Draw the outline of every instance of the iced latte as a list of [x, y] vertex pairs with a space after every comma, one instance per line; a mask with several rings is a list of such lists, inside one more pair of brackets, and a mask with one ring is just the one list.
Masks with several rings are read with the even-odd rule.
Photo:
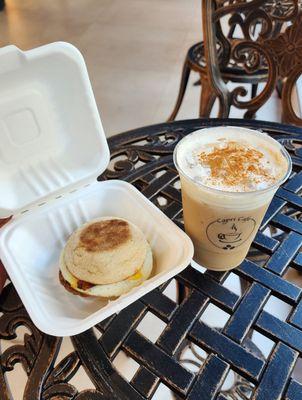
[[200, 130], [185, 137], [177, 146], [174, 153], [174, 161], [180, 175], [185, 229], [193, 241], [195, 250], [194, 259], [201, 265], [207, 268], [220, 271], [232, 269], [240, 264], [244, 259], [255, 236], [267, 209], [277, 189], [288, 177], [291, 171], [291, 159], [281, 144], [262, 132], [242, 128], [230, 127], [218, 127]]

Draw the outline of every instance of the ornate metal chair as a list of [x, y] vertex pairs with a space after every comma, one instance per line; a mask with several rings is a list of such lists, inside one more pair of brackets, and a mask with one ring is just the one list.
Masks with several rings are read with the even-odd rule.
[[[292, 93], [295, 85], [302, 72], [302, 2], [298, 0], [290, 0], [286, 1], [272, 0], [262, 1], [256, 0], [248, 1], [220, 1], [215, 6], [211, 0], [205, 0], [203, 4], [203, 25], [205, 32], [205, 57], [207, 61], [207, 77], [208, 83], [219, 99], [219, 115], [228, 118], [231, 106], [246, 110], [245, 117], [252, 117], [260, 107], [264, 105], [270, 97], [277, 86], [279, 86], [282, 105], [282, 121], [302, 126], [302, 119], [296, 115], [292, 102]], [[245, 71], [247, 77], [253, 77], [256, 71], [266, 69], [265, 84], [260, 93], [254, 92], [251, 99], [246, 100], [247, 90], [241, 85], [230, 90], [225, 81], [222, 70], [220, 71], [219, 57], [216, 50], [216, 27], [215, 22], [231, 13], [230, 23], [237, 23], [244, 34], [244, 38], [227, 42], [229, 46], [226, 55], [226, 60], [233, 60], [237, 69]], [[251, 33], [260, 21], [262, 27], [255, 39]]]
[[[296, 13], [299, 0], [270, 0], [266, 1], [254, 0], [212, 0], [211, 4], [212, 12], [211, 17], [207, 8], [207, 2], [202, 0], [204, 42], [197, 43], [190, 48], [187, 54], [183, 69], [180, 87], [175, 107], [168, 120], [174, 120], [182, 103], [191, 70], [195, 71], [200, 75], [201, 91], [199, 113], [200, 117], [209, 117], [217, 94], [213, 86], [212, 78], [209, 73], [209, 66], [213, 69], [217, 68], [224, 83], [251, 83], [251, 99], [256, 98], [259, 83], [268, 81], [268, 67], [264, 58], [260, 57], [257, 64], [252, 68], [248, 68], [243, 64], [234, 59], [232, 50], [239, 41], [250, 41], [257, 42], [260, 37], [271, 39], [276, 38], [284, 26]], [[205, 47], [209, 39], [208, 36], [212, 34], [210, 47], [216, 52], [215, 66], [210, 63], [205, 52]], [[253, 119], [255, 112], [248, 110], [244, 117]]]

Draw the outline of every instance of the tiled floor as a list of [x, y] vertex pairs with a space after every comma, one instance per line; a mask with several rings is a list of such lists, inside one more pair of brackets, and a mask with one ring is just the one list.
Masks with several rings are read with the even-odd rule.
[[[7, 0], [6, 11], [0, 14], [0, 35], [2, 45], [14, 44], [24, 50], [50, 42], [61, 40], [70, 42], [79, 48], [85, 57], [105, 130], [108, 136], [123, 131], [143, 125], [160, 122], [166, 119], [173, 106], [177, 92], [182, 63], [188, 47], [201, 38], [200, 0], [54, 0], [50, 1], [40, 0]], [[197, 103], [195, 99], [199, 92], [199, 88], [193, 88], [180, 115], [182, 118], [197, 116]]]
[[[107, 136], [141, 126], [165, 121], [172, 110], [177, 94], [182, 64], [188, 48], [202, 38], [200, 0], [54, 0], [50, 1], [40, 0], [6, 0], [7, 4], [5, 11], [0, 14], [0, 36], [2, 45], [14, 44], [24, 50], [50, 42], [61, 40], [70, 42], [79, 48], [85, 57], [104, 127]], [[192, 87], [193, 82], [197, 79], [197, 75], [193, 74], [178, 119], [197, 117], [200, 87]], [[274, 101], [259, 114], [260, 118], [269, 115], [271, 120], [278, 114]]]

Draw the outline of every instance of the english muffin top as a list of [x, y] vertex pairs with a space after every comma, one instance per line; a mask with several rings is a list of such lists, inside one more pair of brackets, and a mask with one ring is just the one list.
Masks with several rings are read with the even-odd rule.
[[95, 284], [108, 284], [118, 282], [125, 279], [134, 274], [141, 268], [145, 260], [148, 244], [143, 234], [138, 227], [126, 220], [114, 217], [107, 217], [97, 219], [85, 224], [71, 235], [65, 247], [64, 254], [64, 260], [67, 268], [78, 279]]
[[129, 240], [131, 235], [131, 231], [129, 227], [129, 223], [127, 221], [118, 219], [113, 219], [111, 220], [99, 221], [91, 224], [86, 227], [83, 231], [80, 236], [80, 244], [84, 247], [86, 251], [90, 252], [94, 252], [114, 250]]

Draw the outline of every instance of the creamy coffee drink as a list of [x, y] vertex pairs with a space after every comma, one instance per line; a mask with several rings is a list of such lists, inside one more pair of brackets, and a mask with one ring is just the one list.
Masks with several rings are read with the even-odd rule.
[[229, 127], [218, 127], [201, 130], [193, 133], [184, 138], [177, 146], [174, 153], [174, 162], [180, 174], [185, 228], [194, 243], [194, 259], [201, 265], [210, 269], [219, 270], [227, 270], [238, 266], [244, 259], [255, 236], [267, 209], [277, 189], [289, 175], [291, 170], [291, 160], [284, 148], [276, 141], [264, 133], [243, 128]]

